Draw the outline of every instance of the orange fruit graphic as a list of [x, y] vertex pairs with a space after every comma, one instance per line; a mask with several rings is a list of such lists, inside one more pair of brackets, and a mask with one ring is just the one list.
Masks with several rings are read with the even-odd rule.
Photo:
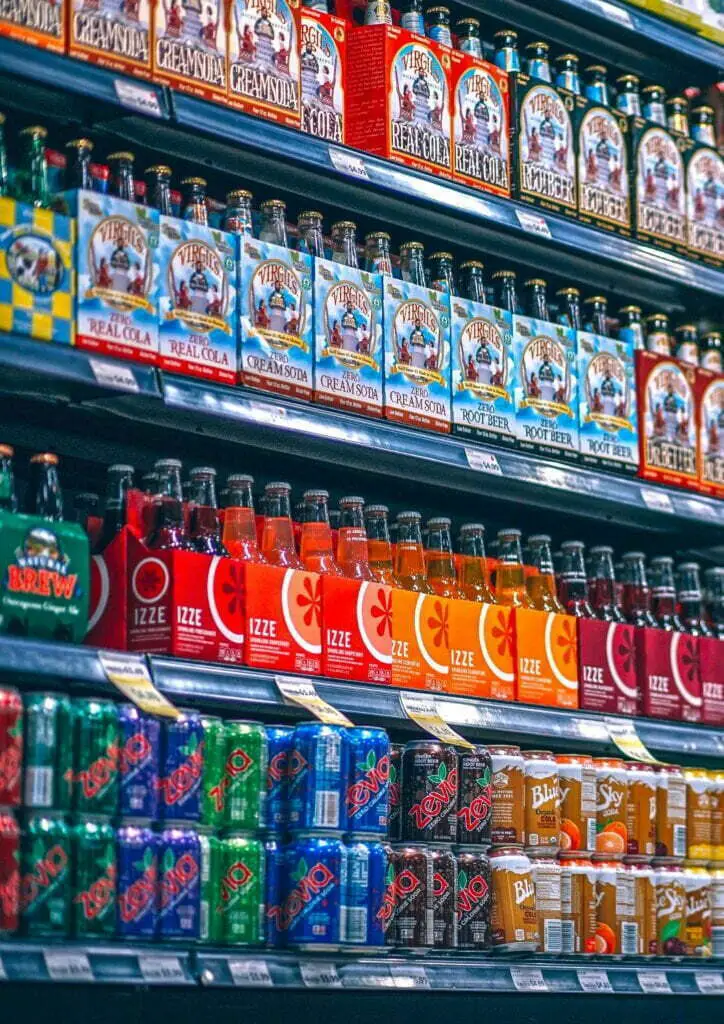
[[363, 582], [360, 586], [356, 609], [357, 623], [361, 638], [370, 655], [381, 663], [389, 665], [392, 661], [392, 596], [390, 590], [379, 583]]
[[621, 854], [626, 852], [627, 846], [627, 830], [625, 824], [617, 820], [606, 825], [602, 831], [598, 833], [596, 841], [596, 850], [598, 853], [613, 854]]
[[281, 604], [285, 624], [296, 643], [305, 651], [312, 654], [320, 654], [322, 649], [321, 640], [321, 580], [316, 574], [289, 569], [284, 574], [281, 591]]
[[561, 821], [560, 832], [560, 848], [563, 850], [578, 850], [581, 846], [581, 840], [579, 828], [572, 820], [563, 818]]
[[610, 954], [615, 952], [616, 946], [616, 936], [612, 929], [606, 923], [599, 923], [596, 930], [595, 939], [595, 952], [601, 954]]
[[575, 620], [569, 616], [549, 614], [546, 622], [544, 638], [546, 655], [555, 679], [565, 688], [571, 690], [578, 690], [578, 676], [576, 626]]
[[415, 608], [414, 624], [416, 640], [420, 651], [425, 661], [432, 670], [446, 676], [449, 672], [449, 649], [448, 628], [449, 606], [446, 600], [434, 595], [419, 595]]

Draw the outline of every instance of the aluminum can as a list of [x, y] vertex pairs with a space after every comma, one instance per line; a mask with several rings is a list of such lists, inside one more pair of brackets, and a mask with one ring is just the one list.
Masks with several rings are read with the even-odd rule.
[[561, 906], [562, 950], [564, 954], [593, 954], [596, 950], [596, 868], [588, 857], [577, 857], [572, 855], [561, 857]]
[[157, 718], [143, 713], [134, 704], [122, 704], [119, 709], [120, 753], [120, 797], [119, 812], [122, 818], [140, 818], [152, 821], [157, 820], [159, 807], [159, 774], [161, 750], [161, 723]]
[[51, 812], [30, 814], [27, 818], [21, 836], [20, 902], [22, 934], [34, 938], [69, 938], [71, 929], [72, 859], [70, 831], [63, 814]]
[[596, 776], [592, 759], [589, 755], [569, 754], [555, 756], [558, 767], [561, 802], [561, 822], [560, 845], [561, 853], [571, 853], [578, 857], [587, 857], [594, 851], [596, 839]]
[[226, 757], [225, 723], [219, 716], [201, 715], [203, 731], [203, 768], [200, 821], [205, 825], [219, 830], [223, 825], [225, 800], [224, 772]]
[[271, 725], [266, 728], [268, 745], [267, 790], [267, 827], [271, 830], [283, 832], [288, 828], [288, 791], [289, 787], [288, 766], [293, 733], [293, 727], [285, 725]]
[[418, 844], [398, 843], [391, 846], [388, 883], [383, 901], [383, 924], [386, 920], [386, 944], [413, 950], [432, 948], [434, 941], [433, 906], [433, 860], [427, 847]]
[[145, 822], [125, 822], [118, 827], [116, 835], [117, 889], [117, 937], [127, 940], [150, 941], [156, 936], [158, 921], [158, 858], [159, 836]]
[[536, 906], [538, 918], [539, 952], [550, 954], [559, 954], [563, 952], [562, 925], [562, 895], [561, 866], [556, 860], [537, 854], [530, 857], [532, 874], [535, 887]]
[[204, 765], [204, 734], [201, 716], [194, 710], [183, 710], [178, 719], [164, 723], [162, 738], [162, 754], [159, 784], [160, 794], [160, 816], [162, 821], [195, 822], [199, 820], [201, 808], [201, 787]]
[[195, 829], [179, 826], [168, 826], [159, 835], [159, 911], [158, 936], [162, 941], [185, 940], [198, 940], [200, 931], [201, 846]]
[[489, 951], [491, 944], [490, 920], [491, 900], [491, 875], [490, 862], [486, 853], [478, 847], [467, 848], [456, 849], [457, 924], [459, 950]]
[[455, 855], [450, 847], [430, 848], [429, 853], [432, 863], [432, 907], [433, 929], [433, 947], [437, 949], [457, 949], [457, 891], [456, 878], [457, 872]]
[[16, 807], [20, 805], [21, 791], [21, 776], [23, 745], [23, 707], [19, 690], [3, 684], [0, 688], [0, 807]]
[[199, 841], [201, 854], [200, 911], [199, 941], [203, 943], [218, 944], [223, 943], [223, 923], [219, 907], [219, 883], [221, 875], [221, 840], [209, 826], [199, 825], [196, 829]]
[[478, 846], [486, 850], [491, 844], [492, 790], [492, 759], [486, 747], [478, 746], [471, 750], [466, 750], [459, 756], [459, 767], [457, 829], [457, 843], [462, 846]]
[[534, 951], [538, 948], [539, 938], [534, 883], [530, 859], [517, 847], [501, 847], [491, 851], [490, 856], [492, 892], [491, 913], [491, 936], [493, 949], [503, 951]]
[[222, 941], [227, 945], [260, 946], [264, 941], [265, 850], [261, 840], [248, 834], [232, 832], [219, 839], [219, 877], [217, 891], [218, 896], [215, 913], [221, 917]]
[[453, 748], [434, 739], [409, 742], [405, 747], [402, 757], [402, 832], [404, 841], [413, 843], [426, 842], [435, 844], [455, 842], [457, 833], [458, 789], [458, 754]]
[[17, 932], [19, 925], [20, 903], [20, 830], [13, 811], [0, 809], [0, 938], [9, 936]]
[[492, 763], [492, 796], [491, 839], [494, 847], [504, 847], [523, 846], [525, 842], [525, 786], [524, 763], [520, 748], [516, 746], [491, 746], [490, 750]]
[[313, 831], [320, 830], [342, 832], [346, 830], [346, 810], [345, 799], [349, 759], [348, 729], [340, 726], [317, 723], [302, 723], [295, 728], [289, 760], [289, 822], [292, 831]]
[[289, 945], [299, 949], [335, 951], [341, 947], [344, 926], [343, 895], [347, 885], [347, 851], [340, 838], [322, 833], [300, 833], [286, 849], [285, 866], [287, 890], [284, 902], [284, 922]]
[[223, 828], [236, 831], [252, 831], [266, 827], [266, 811], [268, 751], [266, 729], [258, 722], [236, 720], [224, 722], [225, 757], [223, 782], [224, 794]]
[[388, 841], [396, 842], [401, 840], [401, 790], [402, 758], [403, 746], [399, 744], [391, 744], [390, 751], [389, 805], [388, 826]]
[[612, 861], [621, 860], [627, 851], [627, 817], [628, 813], [627, 800], [627, 777], [622, 760], [611, 758], [594, 758], [597, 797], [596, 808], [596, 847], [593, 860]]
[[346, 827], [350, 833], [381, 837], [386, 835], [389, 821], [390, 747], [389, 736], [384, 729], [360, 727], [348, 729], [349, 743], [349, 772], [346, 794]]
[[119, 766], [119, 705], [110, 700], [77, 698], [72, 701], [73, 736], [72, 807], [76, 813], [109, 816], [118, 814], [120, 777]]
[[66, 811], [71, 807], [72, 755], [72, 714], [70, 698], [63, 694], [50, 692], [24, 694], [24, 755], [25, 765], [23, 795], [23, 803], [26, 808]]
[[658, 951], [662, 956], [682, 956], [686, 951], [686, 894], [684, 870], [680, 865], [654, 862], [657, 909], [657, 925]]
[[284, 916], [284, 901], [287, 887], [286, 882], [286, 859], [285, 848], [277, 835], [269, 834], [264, 842], [266, 859], [265, 872], [265, 945], [274, 948], [283, 948], [286, 944], [286, 922]]
[[659, 863], [682, 863], [687, 853], [687, 787], [681, 768], [674, 765], [658, 765], [656, 769], [657, 781], [656, 804], [656, 840], [655, 857]]
[[111, 939], [116, 933], [116, 905], [117, 883], [116, 854], [116, 831], [108, 818], [85, 816], [70, 827], [73, 863], [72, 930], [75, 939]]
[[379, 840], [371, 839], [365, 836], [351, 838], [347, 845], [347, 886], [343, 896], [345, 909], [343, 941], [345, 945], [360, 946], [372, 949], [379, 949], [385, 945], [385, 934], [381, 912], [386, 883], [388, 860], [387, 846]]
[[560, 847], [560, 828], [561, 824], [558, 764], [552, 751], [523, 751], [525, 779], [525, 817], [526, 851], [529, 855], [555, 857]]
[[627, 782], [627, 850], [624, 859], [630, 863], [650, 861], [654, 855], [656, 839], [656, 808], [657, 776], [651, 765], [644, 763], [628, 762], [624, 765]]

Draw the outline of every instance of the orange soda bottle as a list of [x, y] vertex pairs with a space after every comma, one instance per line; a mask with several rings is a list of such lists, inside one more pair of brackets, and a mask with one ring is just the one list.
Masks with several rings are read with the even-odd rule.
[[343, 575], [349, 578], [370, 581], [375, 579], [370, 567], [367, 536], [364, 521], [364, 499], [357, 496], [347, 496], [340, 499], [340, 519], [337, 543], [337, 563]]
[[463, 598], [463, 593], [458, 585], [452, 551], [452, 544], [450, 532], [451, 520], [445, 517], [436, 517], [428, 521], [427, 526], [428, 530], [427, 551], [427, 580], [433, 591], [439, 596], [449, 598]]
[[532, 609], [533, 605], [526, 589], [524, 568], [522, 561], [521, 538], [521, 531], [516, 529], [508, 529], [497, 532], [497, 564], [495, 593], [499, 603], [508, 606]]
[[533, 570], [526, 580], [526, 584], [532, 607], [539, 611], [561, 613], [566, 610], [558, 599], [556, 581], [551, 551], [551, 537], [542, 534], [529, 537], [528, 544], [531, 565]]
[[460, 542], [460, 557], [458, 571], [458, 585], [462, 594], [466, 599], [480, 603], [496, 603], [496, 599], [489, 585], [487, 572], [484, 539], [485, 527], [480, 523], [468, 523], [461, 526], [459, 538]]
[[290, 510], [290, 501], [291, 485], [285, 482], [274, 482], [266, 485], [264, 493], [264, 509], [265, 515], [262, 539], [262, 555], [265, 561], [272, 565], [288, 568], [300, 569], [305, 568], [296, 552]]
[[222, 539], [224, 546], [231, 556], [244, 562], [261, 563], [265, 561], [258, 548], [252, 490], [254, 482], [253, 477], [242, 474], [230, 474], [227, 479], [227, 502], [224, 514], [224, 521]]
[[421, 515], [414, 511], [406, 511], [398, 514], [396, 521], [398, 528], [398, 534], [396, 550], [395, 573], [400, 587], [410, 591], [426, 594], [436, 593], [428, 581], [421, 532]]
[[303, 494], [304, 506], [300, 550], [300, 555], [305, 569], [324, 575], [342, 576], [342, 572], [335, 561], [328, 507], [329, 493], [324, 490], [308, 490]]
[[388, 519], [389, 509], [383, 505], [370, 505], [365, 508], [364, 513], [367, 537], [369, 567], [373, 578], [376, 582], [392, 586], [400, 586], [393, 567], [392, 547], [390, 539]]

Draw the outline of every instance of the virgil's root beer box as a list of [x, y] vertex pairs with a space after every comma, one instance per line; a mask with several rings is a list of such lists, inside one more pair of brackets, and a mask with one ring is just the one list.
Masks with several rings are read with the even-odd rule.
[[629, 166], [628, 128], [626, 116], [609, 108], [596, 105], [577, 111], [576, 121], [578, 160], [578, 218], [584, 222], [629, 236], [631, 232], [631, 202]]
[[699, 667], [699, 639], [683, 633], [672, 633], [649, 628], [636, 628], [635, 638], [639, 687], [639, 713], [651, 717], [696, 722], [702, 719], [702, 691]]
[[314, 267], [314, 336], [315, 340], [314, 401], [380, 418], [383, 413], [383, 388], [382, 277], [324, 259], [316, 259]]
[[667, 357], [641, 351], [636, 353], [636, 368], [639, 417], [639, 440], [640, 448], [639, 477], [694, 489], [698, 488], [696, 406], [694, 389], [696, 376], [694, 368]]
[[515, 369], [514, 398], [516, 412], [515, 427], [519, 446], [529, 451], [537, 451], [549, 455], [562, 456], [568, 460], [577, 460], [579, 452], [578, 393], [575, 332], [567, 327], [528, 317], [513, 315], [513, 357]]
[[510, 103], [508, 74], [497, 67], [463, 52], [452, 50], [450, 71], [452, 119], [453, 178], [468, 185], [508, 197], [511, 190], [510, 143]]
[[113, 70], [127, 73], [143, 78], [151, 78], [151, 0], [96, 0], [90, 4], [85, 0], [68, 0], [70, 7], [68, 46], [70, 55]]
[[249, 113], [295, 127], [300, 124], [299, 6], [296, 0], [230, 0], [230, 13], [228, 31], [228, 100], [230, 104]]
[[195, 3], [185, 3], [181, 0], [155, 0], [153, 19], [153, 76], [154, 80], [195, 96], [223, 101], [226, 97], [226, 61], [227, 45], [225, 0], [199, 0]]
[[240, 275], [241, 361], [240, 382], [265, 390], [305, 399], [312, 399], [313, 381], [312, 259], [307, 255], [246, 236], [243, 241]]
[[699, 668], [702, 691], [702, 721], [708, 725], [724, 726], [724, 641], [711, 637], [700, 637], [698, 641], [699, 647]]
[[159, 365], [171, 371], [234, 384], [238, 378], [238, 353], [236, 297], [237, 283], [236, 239], [227, 233], [172, 217], [161, 216], [160, 221], [159, 270]]
[[573, 616], [516, 608], [514, 612], [516, 663], [516, 699], [522, 702], [556, 707], [575, 708], [579, 707], [579, 686], [576, 620]]
[[724, 377], [704, 369], [696, 369], [695, 393], [698, 415], [698, 489], [704, 493], [724, 497]]
[[686, 187], [688, 250], [690, 255], [719, 268], [724, 261], [724, 224], [721, 198], [724, 193], [724, 160], [718, 152], [709, 147], [697, 145], [686, 159]]
[[639, 458], [638, 421], [636, 403], [635, 373], [632, 343], [585, 332], [578, 332], [579, 436], [581, 459], [584, 464], [600, 466], [630, 474], [637, 473]]
[[452, 50], [425, 37], [389, 25], [371, 25], [351, 29], [347, 42], [347, 143], [356, 148], [444, 177], [451, 177], [451, 127], [449, 74]]
[[692, 145], [689, 140], [669, 133], [665, 128], [637, 117], [629, 118], [631, 130], [631, 170], [633, 205], [633, 226], [637, 238], [674, 251], [687, 256], [686, 183], [682, 150]]
[[3, 0], [0, 4], [0, 36], [52, 51], [62, 53], [66, 47], [66, 4], [70, 0]]
[[302, 6], [300, 21], [301, 40], [300, 45], [301, 131], [340, 145], [345, 142], [346, 35], [347, 29], [343, 19], [327, 13]]
[[512, 315], [506, 311], [451, 295], [452, 420], [454, 433], [515, 445], [515, 410], [513, 394], [515, 375], [513, 347]]
[[500, 605], [491, 605], [462, 600], [450, 600], [449, 606], [450, 677], [449, 692], [481, 698], [511, 701], [515, 699], [515, 671], [513, 609]]
[[392, 589], [392, 685], [403, 688], [428, 690], [435, 692], [450, 692], [450, 653], [449, 638], [450, 600], [436, 595], [426, 595], [399, 589]]
[[580, 705], [582, 709], [627, 715], [638, 714], [638, 695], [636, 656], [633, 626], [588, 619], [578, 619], [578, 644]]
[[248, 666], [277, 671], [288, 671], [317, 675], [321, 673], [322, 659], [322, 578], [316, 573], [261, 564], [248, 563], [244, 567], [245, 581], [246, 635], [244, 661]]
[[331, 677], [385, 685], [391, 683], [392, 650], [392, 589], [388, 586], [375, 582], [326, 575], [321, 577], [322, 595], [322, 674]]

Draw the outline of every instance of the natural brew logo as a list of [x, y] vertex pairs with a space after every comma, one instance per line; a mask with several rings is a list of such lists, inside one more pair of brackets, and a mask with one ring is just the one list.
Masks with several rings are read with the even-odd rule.
[[454, 145], [455, 169], [460, 174], [508, 192], [510, 185], [510, 179], [508, 136], [509, 132], [505, 98], [497, 81], [482, 68], [470, 68], [460, 76], [455, 93], [454, 130]]
[[149, 61], [149, 29], [150, 15], [148, 3], [143, 0], [124, 0], [120, 4], [115, 0], [75, 0], [72, 18], [73, 42], [81, 46], [93, 50], [98, 50], [147, 65]]
[[297, 918], [307, 916], [313, 908], [325, 899], [338, 884], [338, 878], [327, 865], [317, 862], [309, 867], [305, 859], [301, 857], [290, 876], [293, 887], [281, 906], [270, 907], [267, 913], [275, 923], [278, 931], [286, 932], [293, 926]]
[[458, 385], [458, 390], [468, 392], [484, 401], [494, 401], [498, 399], [510, 401], [509, 365], [507, 348], [510, 344], [510, 330], [491, 318], [474, 316], [467, 320], [460, 333], [458, 344], [458, 357], [463, 376]]
[[637, 196], [637, 225], [639, 229], [666, 240], [686, 241], [686, 220], [683, 161], [675, 142], [664, 128], [654, 127], [646, 131], [641, 138], [638, 145], [636, 190]]
[[720, 259], [724, 258], [724, 160], [714, 149], [698, 149], [689, 159], [686, 174], [687, 213], [689, 246], [697, 251]]
[[248, 307], [252, 312], [254, 330], [274, 349], [285, 351], [295, 347], [307, 353], [310, 347], [303, 339], [306, 315], [303, 289], [310, 287], [310, 282], [283, 259], [271, 258], [260, 262], [253, 272], [249, 285]]
[[58, 535], [51, 528], [35, 526], [29, 529], [24, 537], [22, 546], [15, 549], [13, 562], [7, 566], [2, 588], [13, 594], [21, 594], [47, 598], [57, 601], [70, 601], [81, 596], [81, 587], [78, 574], [71, 571], [70, 557], [63, 552]]
[[[83, 297], [87, 300], [97, 299], [119, 310], [126, 311], [140, 308], [151, 313], [155, 310], [148, 297], [152, 282], [153, 262], [145, 231], [139, 225], [118, 214], [100, 219], [89, 237], [87, 263], [90, 275], [90, 284]], [[88, 200], [91, 206], [95, 207], [94, 200]]]
[[0, 20], [23, 28], [59, 39], [61, 38], [64, 16], [64, 5], [53, 0], [0, 0]]
[[391, 121], [390, 130], [390, 142], [393, 150], [441, 167], [450, 168], [450, 136], [448, 88], [445, 70], [433, 52], [423, 43], [414, 42], [403, 45], [394, 57], [390, 66]]
[[200, 866], [196, 857], [190, 852], [184, 852], [177, 858], [172, 848], [167, 848], [163, 855], [159, 885], [159, 897], [160, 909], [162, 913], [169, 913], [196, 886], [200, 873]]
[[174, 807], [185, 803], [199, 788], [204, 764], [204, 741], [199, 739], [195, 733], [191, 733], [186, 744], [179, 747], [179, 753], [183, 756], [183, 760], [172, 771], [169, 776], [160, 777], [157, 784], [166, 807]]
[[355, 370], [366, 366], [377, 372], [380, 368], [377, 360], [375, 323], [378, 315], [366, 291], [354, 282], [342, 280], [330, 287], [327, 293], [324, 306], [325, 347], [321, 357], [333, 357], [343, 366]]
[[693, 391], [684, 371], [677, 363], [666, 361], [657, 365], [649, 375], [644, 392], [644, 423], [647, 463], [651, 466], [696, 476], [696, 430]]
[[[320, 23], [303, 15], [301, 26], [301, 47], [300, 66], [301, 72], [302, 130], [323, 139], [341, 143], [343, 139], [343, 110], [344, 98], [341, 61], [337, 39]], [[335, 33], [344, 41], [344, 30], [335, 29]]]
[[488, 904], [490, 897], [490, 890], [488, 882], [482, 874], [476, 874], [471, 877], [463, 870], [459, 870], [457, 877], [457, 908], [458, 920], [461, 925], [482, 913]]
[[353, 819], [363, 811], [368, 811], [376, 805], [387, 795], [390, 776], [390, 762], [389, 755], [385, 754], [378, 760], [374, 751], [370, 750], [365, 761], [355, 763], [355, 779], [347, 789], [346, 800], [348, 818]]
[[224, 91], [226, 86], [224, 7], [220, 0], [159, 0], [156, 7], [155, 40], [155, 63], [158, 68], [180, 78], [191, 79]]
[[239, 747], [232, 750], [228, 755], [224, 764], [222, 777], [208, 789], [208, 794], [215, 810], [220, 812], [224, 809], [228, 792], [245, 779], [249, 770], [255, 762], [243, 748]]
[[73, 896], [73, 903], [80, 905], [85, 921], [98, 921], [114, 910], [116, 898], [116, 879], [117, 875], [115, 863], [112, 861], [102, 866], [102, 874], [95, 878], [87, 888], [79, 891]]
[[419, 802], [412, 804], [408, 812], [408, 817], [412, 818], [417, 829], [422, 831], [438, 821], [449, 812], [453, 801], [457, 799], [458, 770], [454, 768], [448, 772], [447, 766], [442, 761], [436, 772], [430, 774], [427, 778], [428, 783], [432, 784], [433, 788], [423, 796]]
[[20, 881], [20, 912], [27, 916], [36, 912], [65, 881], [69, 863], [68, 852], [58, 843], [46, 849], [46, 843], [41, 837], [32, 841], [29, 856], [29, 867], [22, 875]]
[[20, 228], [10, 233], [5, 248], [5, 256], [8, 272], [15, 283], [38, 298], [49, 296], [62, 286], [65, 273], [62, 257], [51, 239], [40, 234]]
[[702, 480], [724, 487], [724, 380], [717, 379], [708, 384], [701, 398], [700, 414], [699, 446], [701, 465]]
[[576, 207], [576, 189], [575, 154], [571, 118], [561, 98], [552, 87], [545, 85], [536, 85], [528, 91], [521, 102], [520, 110], [519, 153], [520, 191], [553, 200], [572, 208]]
[[120, 749], [117, 742], [117, 730], [113, 725], [107, 725], [103, 752], [87, 766], [75, 772], [71, 769], [66, 771], [64, 778], [71, 786], [80, 788], [83, 798], [88, 801], [100, 800], [117, 779], [120, 760]]
[[245, 891], [256, 876], [250, 867], [243, 860], [237, 860], [228, 866], [220, 880], [219, 887], [219, 902], [216, 907], [216, 912], [220, 914], [226, 913], [232, 909], [245, 894]]
[[138, 875], [126, 889], [121, 889], [118, 894], [118, 907], [121, 920], [127, 924], [140, 921], [149, 912], [154, 912], [156, 905], [157, 875], [157, 859], [151, 847], [145, 847], [142, 859], [133, 862], [133, 869]]
[[524, 397], [521, 403], [521, 408], [529, 407], [544, 417], [552, 419], [560, 415], [572, 416], [570, 403], [571, 391], [571, 373], [569, 355], [561, 342], [547, 335], [534, 335], [524, 348], [520, 368]]
[[473, 795], [469, 803], [460, 807], [458, 811], [458, 819], [466, 833], [475, 833], [489, 819], [492, 808], [492, 787], [490, 770], [486, 768], [481, 776], [475, 779]]
[[299, 109], [299, 65], [297, 31], [293, 12], [285, 0], [234, 0], [232, 7], [232, 23], [230, 33], [230, 71], [229, 86], [232, 93], [255, 101], [263, 105], [293, 112]]
[[634, 430], [630, 418], [630, 394], [628, 377], [622, 360], [614, 354], [603, 352], [593, 355], [586, 367], [584, 378], [584, 385], [588, 412], [584, 422], [594, 422], [607, 432], [614, 433], [624, 430]]
[[431, 306], [417, 299], [411, 299], [400, 303], [395, 313], [392, 328], [393, 358], [392, 374], [401, 373], [413, 383], [419, 385], [444, 384], [444, 377], [442, 372], [445, 362], [444, 342], [441, 329], [442, 319]]
[[216, 329], [231, 335], [232, 328], [228, 318], [229, 298], [229, 275], [233, 270], [233, 260], [228, 256], [222, 257], [214, 247], [200, 240], [182, 241], [174, 250], [168, 261], [166, 288], [170, 307], [165, 316], [165, 320], [180, 320], [190, 331], [207, 334]]
[[580, 210], [614, 223], [629, 227], [629, 183], [626, 145], [618, 118], [611, 112], [600, 106], [586, 112], [579, 130], [578, 169]]

